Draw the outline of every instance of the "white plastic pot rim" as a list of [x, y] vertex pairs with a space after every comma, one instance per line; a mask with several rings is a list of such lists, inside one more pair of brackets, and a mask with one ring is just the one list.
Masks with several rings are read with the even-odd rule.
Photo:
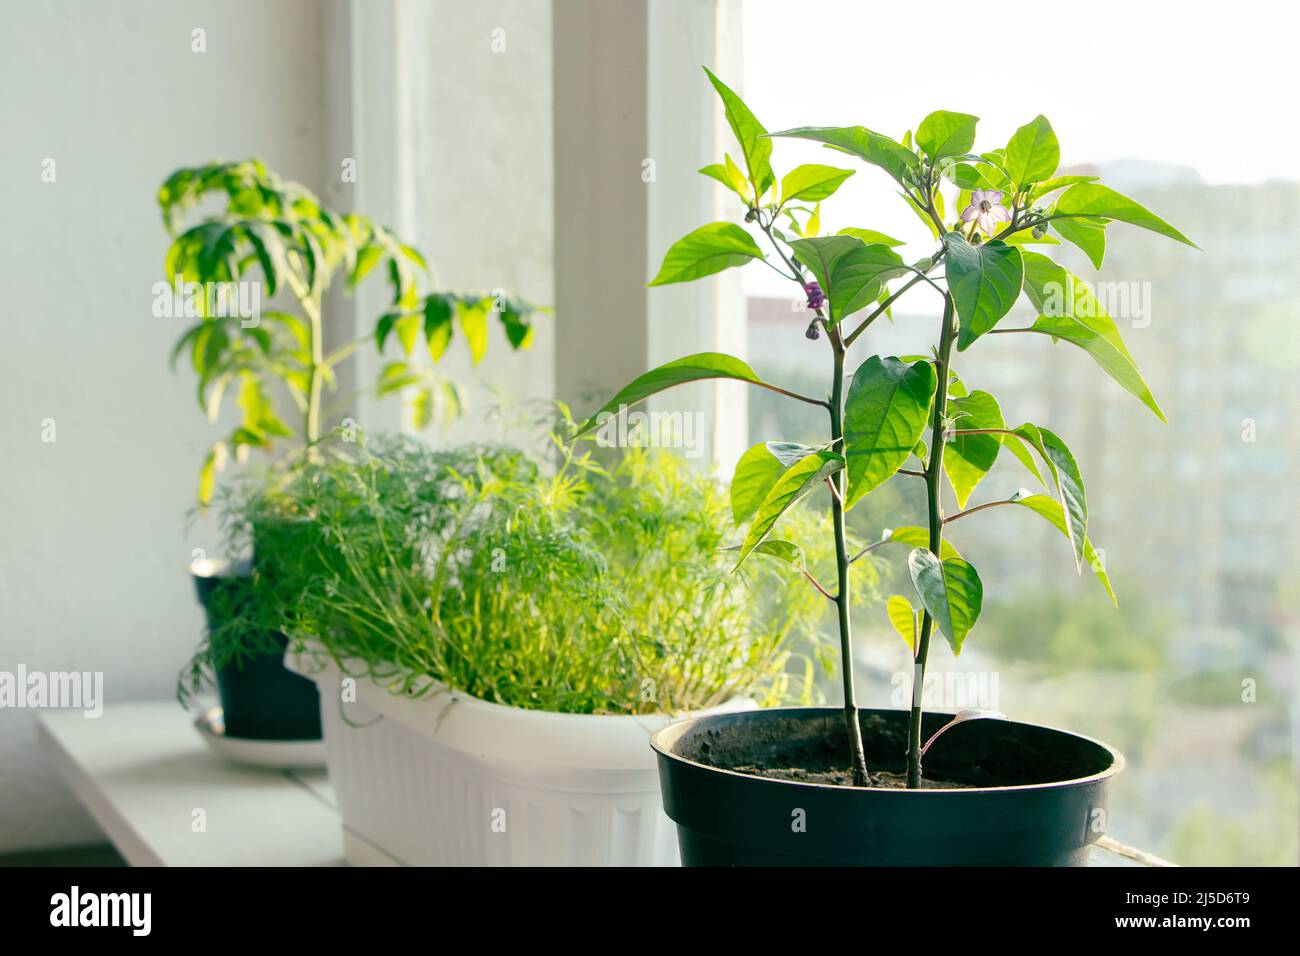
[[[387, 719], [391, 719], [446, 748], [469, 756], [502, 761], [521, 766], [562, 766], [576, 770], [653, 770], [654, 758], [648, 742], [650, 734], [678, 720], [713, 714], [757, 709], [751, 698], [735, 698], [717, 707], [679, 714], [613, 715], [566, 714], [512, 707], [483, 701], [464, 692], [433, 682], [420, 699], [394, 694], [370, 678], [363, 662], [345, 660], [346, 672], [325, 652], [310, 648], [296, 654], [292, 648], [286, 652], [285, 663], [289, 669], [318, 683], [323, 706], [342, 706], [346, 715], [349, 704], [340, 702], [340, 682], [345, 676], [355, 679], [356, 701]], [[352, 718], [360, 725], [373, 718], [359, 715]]]

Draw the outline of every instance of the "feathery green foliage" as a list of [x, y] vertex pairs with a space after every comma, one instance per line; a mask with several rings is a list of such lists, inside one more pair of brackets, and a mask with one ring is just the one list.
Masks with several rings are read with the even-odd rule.
[[[743, 694], [765, 704], [812, 699], [816, 665], [834, 666], [818, 637], [825, 601], [813, 591], [786, 586], [795, 569], [771, 561], [731, 574], [734, 557], [724, 552], [731, 519], [726, 489], [670, 452], [631, 448], [609, 469], [565, 449], [554, 467], [515, 449], [475, 447], [435, 452], [412, 438], [377, 438], [352, 458], [331, 455], [303, 464], [275, 489], [259, 490], [232, 510], [245, 518], [232, 527], [232, 544], [255, 547], [254, 587], [262, 592], [245, 619], [230, 628], [279, 629], [301, 644], [324, 649], [351, 673], [368, 675], [398, 692], [420, 697], [443, 683], [498, 704], [569, 713], [677, 712], [711, 706]], [[816, 539], [821, 517], [795, 508], [785, 521]], [[863, 561], [859, 573], [861, 593], [872, 593], [875, 568]], [[805, 556], [810, 563], [830, 560], [829, 550]]]

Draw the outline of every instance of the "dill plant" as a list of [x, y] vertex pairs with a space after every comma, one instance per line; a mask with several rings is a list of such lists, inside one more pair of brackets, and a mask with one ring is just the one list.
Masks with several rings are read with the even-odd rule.
[[[558, 444], [559, 461], [546, 463], [515, 449], [480, 446], [438, 452], [411, 438], [381, 437], [362, 447], [353, 459], [331, 455], [306, 464], [276, 490], [260, 492], [240, 506], [245, 529], [267, 519], [301, 521], [303, 535], [274, 538], [295, 552], [271, 563], [296, 573], [267, 582], [283, 615], [276, 625], [300, 646], [324, 650], [350, 674], [368, 676], [400, 694], [426, 697], [445, 684], [487, 701], [530, 709], [585, 714], [675, 712], [712, 706], [742, 695], [766, 704], [813, 697], [817, 664], [834, 667], [820, 640], [822, 598], [785, 584], [791, 570], [773, 563], [731, 574], [733, 559], [723, 551], [731, 518], [727, 490], [671, 452], [633, 448], [608, 465]], [[822, 518], [798, 510], [790, 516], [815, 536]], [[874, 567], [861, 564], [862, 593], [875, 587]], [[809, 561], [832, 559], [811, 551]]]

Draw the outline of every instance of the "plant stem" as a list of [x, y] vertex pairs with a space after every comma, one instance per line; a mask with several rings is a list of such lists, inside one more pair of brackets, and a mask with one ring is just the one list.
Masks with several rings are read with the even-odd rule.
[[991, 508], [1003, 505], [1016, 503], [1016, 498], [1011, 498], [987, 502], [956, 513], [943, 519], [944, 524], [950, 523], [972, 514]]
[[[847, 494], [847, 474], [844, 468], [832, 477], [832, 514], [836, 546], [838, 592], [833, 597], [818, 585], [818, 590], [836, 602], [840, 637], [844, 717], [849, 746], [850, 767], [854, 786], [869, 786], [870, 782], [856, 706], [850, 617], [852, 598], [849, 577], [849, 559], [844, 504]], [[838, 328], [827, 324], [821, 307], [815, 311], [827, 331], [835, 360], [830, 403], [810, 402], [825, 405], [830, 412], [832, 437], [831, 446], [844, 449], [843, 419], [845, 343]], [[777, 253], [791, 271], [795, 280], [804, 288], [804, 273], [802, 267], [782, 249], [773, 232], [771, 217], [765, 223], [755, 207], [753, 212], [760, 227]], [[773, 390], [803, 401], [811, 401], [806, 397], [765, 385]]]
[[864, 547], [856, 554], [851, 557], [849, 561], [850, 564], [854, 563], [865, 555], [890, 542], [891, 538], [883, 537], [881, 539]]
[[323, 373], [325, 365], [323, 353], [323, 332], [319, 301], [313, 294], [303, 299], [301, 304], [310, 321], [312, 357], [310, 367], [310, 383], [306, 409], [304, 415], [304, 437], [308, 444], [316, 443], [320, 436], [319, 422]]
[[836, 597], [825, 589], [815, 577], [804, 568], [801, 572], [806, 579], [811, 583], [813, 587], [829, 600], [835, 601]]
[[[949, 294], [945, 299], [938, 359], [936, 363], [937, 379], [930, 459], [926, 469], [929, 533], [929, 549], [940, 560], [943, 528], [941, 497], [942, 461], [944, 450], [944, 429], [953, 338], [953, 302]], [[908, 788], [919, 788], [921, 779], [921, 744], [922, 692], [930, 639], [935, 624], [928, 610], [923, 617], [916, 653], [907, 756]]]
[[769, 383], [763, 382], [751, 382], [750, 384], [756, 385], [778, 394], [809, 404], [821, 407], [829, 407], [826, 401], [803, 395]]
[[955, 429], [949, 434], [953, 437], [972, 435], [1004, 434], [1016, 437], [1020, 437], [1019, 433], [1014, 430], [1005, 428], [976, 428], [974, 429]]
[[[904, 294], [920, 282], [925, 281], [934, 284], [927, 275], [928, 269], [919, 272], [875, 308], [859, 325], [853, 332], [846, 337], [844, 343], [846, 348], [850, 347], [857, 339], [879, 316], [883, 314]], [[933, 269], [943, 258], [946, 253], [946, 248], [940, 248], [931, 259], [929, 269]]]
[[[835, 537], [838, 583], [836, 598], [840, 638], [844, 717], [850, 752], [850, 768], [855, 786], [869, 786], [870, 782], [855, 699], [854, 674], [850, 618], [851, 606], [850, 576], [845, 514], [843, 502], [847, 494], [846, 470], [842, 469], [833, 476], [838, 494], [833, 494], [831, 503]], [[834, 355], [834, 372], [830, 405], [832, 440], [843, 448], [843, 402], [845, 349], [837, 328], [833, 328], [829, 336]]]
[[351, 355], [361, 346], [372, 340], [373, 336], [367, 335], [352, 340], [325, 357], [324, 363], [327, 367], [332, 368], [337, 364]]

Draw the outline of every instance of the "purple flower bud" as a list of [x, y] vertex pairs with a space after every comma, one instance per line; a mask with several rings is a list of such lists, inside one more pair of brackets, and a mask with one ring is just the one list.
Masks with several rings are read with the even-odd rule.
[[815, 310], [820, 308], [826, 304], [826, 298], [824, 292], [816, 281], [805, 283], [804, 288], [807, 295], [807, 303], [808, 307]]

